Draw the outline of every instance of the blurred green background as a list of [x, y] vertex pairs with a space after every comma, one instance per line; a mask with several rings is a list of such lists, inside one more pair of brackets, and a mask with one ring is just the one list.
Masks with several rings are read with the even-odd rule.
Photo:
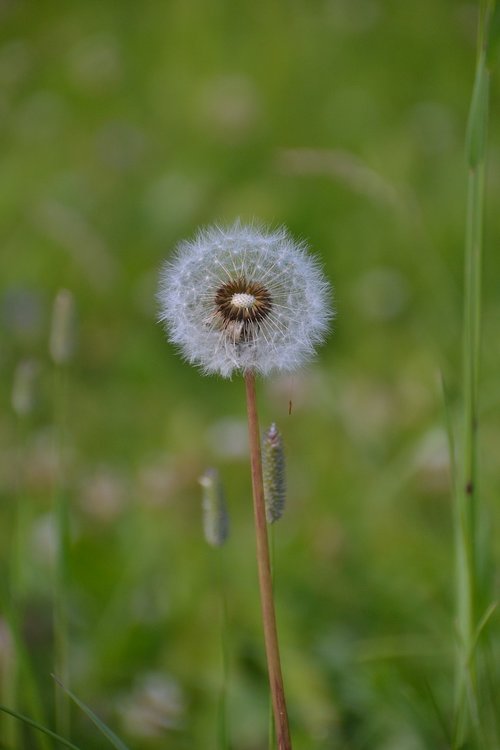
[[[454, 576], [450, 475], [440, 371], [447, 382], [453, 419], [459, 415], [463, 244], [466, 173], [463, 145], [475, 61], [476, 5], [454, 0], [295, 0], [291, 2], [174, 0], [148, 3], [79, 1], [46, 3], [0, 1], [0, 400], [0, 575], [8, 579], [16, 508], [22, 501], [27, 517], [18, 590], [12, 592], [22, 608], [25, 636], [50, 721], [52, 706], [51, 608], [55, 542], [53, 500], [57, 477], [53, 374], [48, 348], [52, 301], [60, 287], [72, 290], [78, 311], [77, 345], [68, 375], [66, 447], [71, 525], [69, 608], [71, 629], [71, 687], [133, 748], [216, 749], [216, 705], [221, 676], [217, 554], [203, 542], [198, 476], [209, 466], [217, 466], [223, 477], [231, 513], [231, 537], [222, 552], [229, 611], [231, 662], [229, 716], [234, 750], [266, 748], [267, 692], [256, 571], [242, 382], [203, 377], [178, 358], [155, 319], [158, 268], [180, 239], [192, 236], [200, 225], [257, 219], [272, 226], [284, 223], [319, 255], [335, 288], [338, 314], [333, 332], [312, 366], [294, 376], [259, 382], [263, 427], [276, 420], [287, 444], [288, 511], [276, 528], [277, 608], [293, 733], [297, 749], [418, 750], [448, 747], [441, 723], [451, 725], [453, 700]], [[491, 529], [498, 528], [500, 257], [498, 79], [493, 77], [486, 221], [481, 417], [481, 489]], [[26, 359], [36, 363], [33, 410], [22, 418], [11, 409], [11, 393], [17, 366]], [[110, 747], [83, 715], [75, 711], [73, 739], [87, 750]], [[12, 644], [5, 620], [0, 620], [0, 671], [8, 681]], [[498, 655], [498, 616], [491, 623]], [[22, 748], [36, 747], [27, 735]]]

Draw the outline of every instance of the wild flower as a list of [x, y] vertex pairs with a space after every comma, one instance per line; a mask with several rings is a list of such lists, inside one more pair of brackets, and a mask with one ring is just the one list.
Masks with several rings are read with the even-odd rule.
[[[270, 232], [254, 225], [245, 226], [238, 221], [228, 228], [212, 227], [199, 232], [194, 240], [180, 243], [172, 260], [163, 266], [158, 296], [161, 321], [165, 323], [170, 340], [177, 345], [186, 359], [207, 372], [229, 377], [235, 372], [242, 374], [245, 382], [258, 572], [267, 660], [277, 746], [282, 750], [292, 750], [277, 632], [266, 521], [266, 508], [255, 384], [255, 374], [267, 375], [274, 371], [293, 371], [313, 355], [316, 345], [322, 341], [333, 313], [330, 302], [330, 288], [316, 260], [308, 254], [305, 244], [292, 239], [284, 227]], [[215, 474], [207, 474], [201, 479], [204, 491], [205, 533], [210, 544], [221, 544], [227, 534], [226, 515]], [[277, 484], [277, 506], [268, 518], [275, 521], [282, 512], [284, 500], [283, 465]], [[280, 455], [273, 456], [276, 468]]]
[[185, 358], [205, 371], [230, 377], [234, 371], [267, 374], [273, 371], [292, 371], [312, 356], [316, 345], [322, 341], [332, 315], [330, 300], [330, 288], [317, 262], [308, 252], [305, 244], [292, 239], [284, 227], [271, 232], [253, 225], [246, 226], [237, 222], [228, 228], [210, 227], [199, 232], [194, 240], [181, 242], [177, 248], [173, 260], [167, 261], [162, 270], [158, 299], [160, 304], [160, 320], [165, 323], [170, 340], [179, 347]]

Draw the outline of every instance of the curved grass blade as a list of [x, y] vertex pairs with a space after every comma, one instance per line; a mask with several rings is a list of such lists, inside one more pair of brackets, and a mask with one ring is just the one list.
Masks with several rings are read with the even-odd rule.
[[487, 64], [490, 69], [494, 67], [500, 57], [500, 5], [495, 5], [491, 14], [491, 17], [489, 25], [486, 55], [487, 53]]
[[92, 710], [71, 691], [62, 684], [58, 678], [53, 675], [52, 676], [56, 682], [61, 688], [86, 715], [117, 750], [130, 750], [123, 742]]
[[431, 705], [434, 711], [446, 741], [448, 747], [452, 747], [452, 735], [443, 711], [440, 706], [429, 682], [425, 677], [424, 679], [424, 683], [426, 691], [430, 700]]
[[[23, 680], [24, 700], [26, 704], [26, 708], [31, 714], [39, 725], [42, 727], [47, 720], [36, 680], [29, 657], [19, 631], [19, 624], [11, 605], [8, 601], [5, 591], [1, 591], [0, 595], [1, 609], [3, 610], [6, 621], [11, 631], [19, 663], [20, 671]], [[50, 750], [53, 746], [43, 734], [37, 738], [37, 746], [43, 750]]]
[[479, 623], [476, 630], [474, 641], [474, 646], [478, 642], [482, 632], [497, 609], [499, 605], [499, 601], [495, 601], [490, 604], [486, 610]]
[[14, 717], [25, 724], [45, 734], [71, 750], [81, 750], [80, 748], [51, 730], [47, 728], [35, 721], [27, 717], [0, 704], [0, 711], [1, 711]]

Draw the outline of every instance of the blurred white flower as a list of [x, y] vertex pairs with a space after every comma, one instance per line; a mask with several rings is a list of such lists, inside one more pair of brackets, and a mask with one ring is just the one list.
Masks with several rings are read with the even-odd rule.
[[105, 524], [117, 522], [127, 505], [128, 499], [127, 477], [111, 466], [101, 466], [83, 478], [79, 499], [80, 506], [86, 515], [94, 522]]
[[449, 491], [451, 478], [450, 453], [448, 439], [444, 429], [433, 427], [426, 432], [417, 444], [414, 459], [414, 466], [418, 479], [420, 489], [430, 493], [445, 493]]
[[182, 242], [178, 247], [174, 259], [166, 263], [162, 272], [159, 292], [160, 318], [166, 325], [170, 340], [177, 345], [190, 363], [200, 366], [205, 372], [230, 377], [234, 371], [244, 372], [250, 370], [266, 375], [273, 371], [293, 371], [313, 355], [315, 346], [322, 341], [333, 313], [330, 304], [330, 288], [316, 260], [308, 254], [304, 244], [294, 241], [283, 227], [270, 233], [255, 226], [244, 226], [237, 222], [227, 229], [212, 227], [199, 232], [194, 240]]
[[162, 456], [152, 459], [140, 467], [138, 474], [138, 493], [141, 500], [141, 504], [151, 509], [160, 508], [169, 502], [172, 498], [179, 483], [179, 478], [174, 466], [174, 463], [170, 456]]
[[47, 513], [38, 517], [33, 524], [30, 531], [30, 549], [37, 564], [44, 567], [53, 568], [56, 561], [58, 540], [57, 536], [55, 519], [52, 513]]
[[152, 672], [144, 675], [138, 679], [132, 692], [127, 696], [122, 696], [119, 702], [119, 709], [127, 732], [137, 738], [151, 739], [165, 736], [166, 731], [179, 729], [181, 725], [185, 708], [183, 695], [180, 687], [174, 679], [158, 673]]

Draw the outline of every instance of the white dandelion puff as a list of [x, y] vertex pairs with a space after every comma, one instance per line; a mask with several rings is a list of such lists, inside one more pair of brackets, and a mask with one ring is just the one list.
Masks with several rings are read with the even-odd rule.
[[330, 288], [316, 260], [308, 252], [305, 244], [292, 239], [285, 228], [269, 231], [237, 222], [228, 228], [213, 227], [200, 231], [194, 240], [181, 242], [172, 260], [166, 262], [162, 270], [158, 298], [160, 305], [160, 320], [164, 322], [171, 342], [178, 346], [185, 358], [205, 371], [229, 377], [235, 372], [254, 372], [266, 375], [273, 371], [291, 371], [299, 367], [313, 355], [317, 344], [322, 342], [333, 314]]

